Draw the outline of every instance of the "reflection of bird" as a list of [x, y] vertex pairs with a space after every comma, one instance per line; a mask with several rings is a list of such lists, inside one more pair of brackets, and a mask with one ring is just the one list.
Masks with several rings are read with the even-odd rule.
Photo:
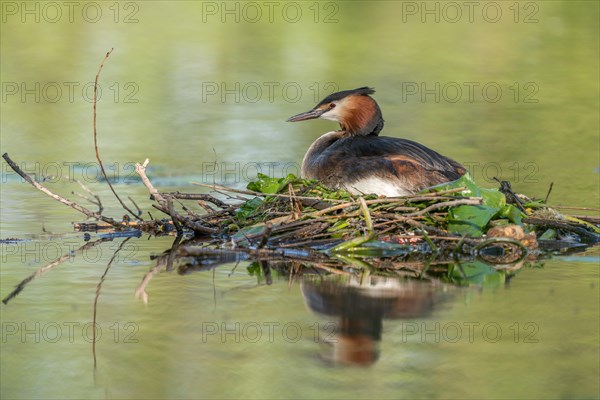
[[378, 104], [369, 95], [374, 93], [373, 89], [366, 87], [343, 91], [329, 95], [309, 111], [289, 118], [289, 122], [320, 118], [339, 122], [341, 130], [324, 134], [311, 145], [304, 158], [301, 169], [302, 178], [317, 179], [334, 188], [343, 188], [356, 194], [371, 193], [388, 196], [400, 196], [414, 193], [431, 186], [455, 180], [467, 171], [462, 165], [418, 143], [405, 139], [377, 136], [385, 124]]
[[396, 319], [423, 318], [429, 316], [435, 305], [441, 298], [432, 285], [414, 281], [400, 281], [396, 279], [371, 276], [362, 281], [355, 277], [334, 277], [324, 278], [307, 277], [301, 281], [301, 289], [307, 307], [314, 312], [334, 318], [336, 327], [335, 336], [329, 338], [332, 349], [331, 360], [338, 364], [368, 366], [374, 364], [379, 357], [379, 346], [382, 336], [384, 319]]

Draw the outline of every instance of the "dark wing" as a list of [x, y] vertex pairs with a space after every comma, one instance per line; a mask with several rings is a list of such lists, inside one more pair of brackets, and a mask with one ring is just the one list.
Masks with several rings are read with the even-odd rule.
[[327, 166], [323, 165], [323, 170], [330, 171], [331, 178], [343, 182], [352, 182], [374, 176], [389, 180], [397, 180], [398, 185], [414, 192], [421, 190], [428, 187], [458, 179], [466, 172], [465, 168], [458, 163], [418, 143], [408, 140], [388, 137], [366, 136], [342, 138], [324, 152], [329, 154], [322, 159], [327, 161]]

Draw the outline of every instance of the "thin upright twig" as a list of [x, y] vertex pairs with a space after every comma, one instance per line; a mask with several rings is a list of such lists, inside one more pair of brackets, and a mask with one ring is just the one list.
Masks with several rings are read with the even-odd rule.
[[129, 208], [121, 199], [115, 190], [107, 175], [101, 159], [99, 155], [98, 145], [97, 140], [97, 90], [100, 73], [103, 67], [105, 62], [108, 58], [114, 49], [113, 47], [109, 52], [107, 52], [99, 67], [98, 71], [95, 78], [94, 87], [93, 115], [93, 120], [94, 142], [95, 153], [102, 173], [111, 190], [124, 209], [128, 212], [135, 218], [140, 221], [144, 220]]
[[149, 163], [149, 159], [146, 159], [143, 164], [135, 163], [135, 171], [140, 177], [142, 181], [149, 191], [151, 196], [164, 208], [166, 207], [166, 200], [154, 187], [148, 178], [145, 172], [146, 168]]
[[80, 181], [76, 179], [75, 181], [78, 183], [83, 190], [95, 199], [95, 201], [89, 200], [91, 203], [97, 205], [99, 209], [97, 213], [102, 214], [104, 208], [102, 204], [101, 200], [99, 196]]
[[552, 191], [554, 182], [551, 182], [549, 187], [548, 191], [544, 200], [544, 203], [547, 204], [547, 202]]
[[142, 211], [134, 200], [131, 196], [128, 196], [128, 198], [132, 203], [136, 209], [138, 214], [139, 215], [141, 216], [142, 215]]

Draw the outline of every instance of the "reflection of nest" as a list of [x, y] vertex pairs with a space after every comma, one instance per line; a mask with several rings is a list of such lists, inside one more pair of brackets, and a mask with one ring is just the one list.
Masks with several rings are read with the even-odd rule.
[[515, 225], [507, 225], [503, 226], [498, 226], [493, 228], [488, 231], [487, 235], [489, 239], [480, 243], [476, 247], [479, 256], [484, 262], [495, 265], [504, 264], [516, 264], [523, 260], [528, 254], [529, 249], [532, 251], [538, 248], [537, 238], [535, 232], [531, 233], [525, 233], [522, 227]]
[[501, 265], [519, 263], [524, 257], [524, 250], [518, 243], [514, 241], [500, 242], [496, 240], [492, 245], [488, 246], [485, 243], [477, 249], [479, 258], [486, 263], [494, 265]]

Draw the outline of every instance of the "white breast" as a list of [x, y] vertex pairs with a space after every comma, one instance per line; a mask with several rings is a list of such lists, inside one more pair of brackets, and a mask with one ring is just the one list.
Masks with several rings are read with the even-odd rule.
[[346, 185], [345, 189], [354, 194], [376, 194], [381, 196], [392, 197], [404, 196], [412, 194], [412, 193], [389, 181], [378, 177], [370, 177]]

